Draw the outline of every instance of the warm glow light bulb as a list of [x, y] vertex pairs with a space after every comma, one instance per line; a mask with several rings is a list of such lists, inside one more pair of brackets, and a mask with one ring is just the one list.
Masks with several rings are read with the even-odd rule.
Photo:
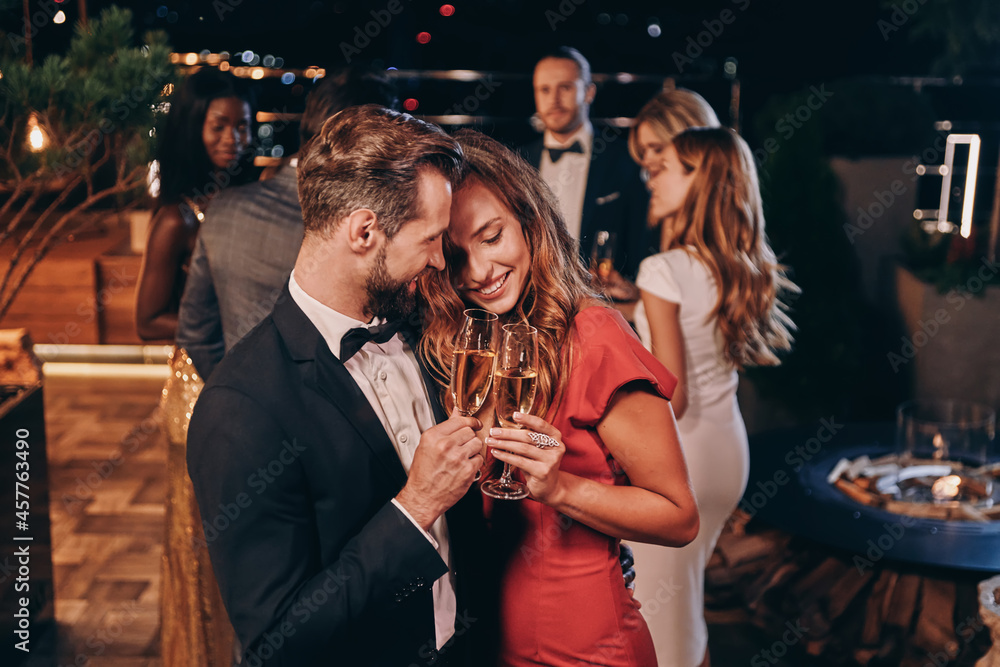
[[36, 114], [32, 113], [29, 117], [27, 122], [28, 132], [28, 142], [30, 150], [37, 152], [41, 151], [45, 146], [47, 142], [47, 138], [44, 132], [38, 123]]
[[53, 23], [58, 24], [63, 24], [66, 20], [66, 16], [63, 10], [59, 10], [53, 17]]
[[38, 152], [44, 147], [44, 135], [41, 129], [37, 126], [36, 126], [29, 131], [29, 143], [32, 150]]

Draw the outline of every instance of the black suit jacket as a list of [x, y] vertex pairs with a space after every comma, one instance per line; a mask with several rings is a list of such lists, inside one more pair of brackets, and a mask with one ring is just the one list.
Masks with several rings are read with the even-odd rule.
[[[596, 128], [593, 143], [582, 212], [580, 246], [581, 256], [588, 265], [596, 231], [603, 230], [617, 232], [616, 267], [626, 278], [634, 279], [641, 259], [657, 251], [653, 236], [647, 225], [648, 194], [639, 174], [639, 168], [628, 153], [627, 142], [628, 130], [610, 127]], [[536, 169], [540, 167], [544, 141], [540, 139], [521, 148], [524, 156]]]
[[[203, 520], [210, 554], [226, 608], [251, 665], [333, 665], [402, 667], [437, 664], [431, 586], [448, 568], [424, 535], [390, 501], [405, 484], [406, 475], [391, 441], [357, 384], [292, 298], [286, 286], [273, 311], [222, 360], [200, 396], [190, 423], [187, 461]], [[479, 489], [474, 489], [447, 514], [458, 598], [457, 641], [449, 652], [454, 664], [468, 664], [460, 655], [482, 620], [462, 582], [470, 578], [463, 572], [468, 543], [482, 542], [483, 527]], [[444, 419], [433, 388], [429, 388], [437, 419]]]

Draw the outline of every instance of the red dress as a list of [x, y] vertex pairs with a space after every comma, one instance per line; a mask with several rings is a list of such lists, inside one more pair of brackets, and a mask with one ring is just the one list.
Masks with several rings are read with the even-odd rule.
[[[505, 501], [486, 499], [486, 510], [506, 548], [500, 594], [500, 666], [544, 665], [553, 666], [606, 665], [620, 667], [654, 667], [657, 663], [651, 637], [637, 606], [625, 587], [619, 562], [619, 540], [571, 520], [550, 507], [533, 500]], [[615, 392], [630, 381], [645, 380], [663, 397], [669, 398], [678, 380], [648, 352], [618, 312], [604, 307], [590, 307], [576, 315], [572, 337], [573, 357], [569, 381], [560, 404], [549, 411], [546, 419], [560, 430], [566, 449], [560, 470], [606, 484], [625, 485], [629, 482], [615, 463], [595, 429]]]

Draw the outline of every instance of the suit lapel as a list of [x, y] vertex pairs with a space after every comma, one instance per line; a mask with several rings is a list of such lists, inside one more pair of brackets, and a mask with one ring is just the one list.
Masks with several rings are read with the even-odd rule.
[[406, 483], [407, 477], [398, 455], [381, 422], [354, 379], [339, 360], [334, 357], [325, 342], [321, 340], [321, 348], [317, 350], [315, 373], [316, 388], [353, 424], [375, 456], [385, 467], [400, 488]]
[[304, 383], [322, 395], [352, 424], [377, 460], [381, 462], [393, 480], [400, 488], [405, 484], [407, 477], [397, 453], [376, 414], [354, 379], [339, 360], [333, 354], [316, 328], [292, 299], [286, 283], [285, 290], [277, 302], [272, 315], [293, 360], [302, 364], [303, 378]]
[[605, 172], [609, 162], [607, 158], [607, 149], [596, 155], [593, 151], [593, 140], [591, 146], [591, 159], [588, 172], [581, 218], [581, 228], [580, 232], [581, 244], [581, 252], [589, 256], [585, 257], [589, 262], [590, 243], [585, 248], [583, 242], [591, 240], [594, 232], [594, 210], [596, 206], [596, 200], [599, 195], [599, 191], [605, 180]]
[[435, 423], [441, 423], [449, 417], [444, 411], [440, 401], [440, 388], [435, 380], [428, 370], [418, 350], [420, 332], [413, 328], [408, 327], [400, 330], [401, 336], [412, 351], [418, 362], [422, 378], [430, 403]]
[[525, 145], [522, 150], [524, 157], [536, 170], [540, 168], [543, 148], [543, 140], [541, 140]]

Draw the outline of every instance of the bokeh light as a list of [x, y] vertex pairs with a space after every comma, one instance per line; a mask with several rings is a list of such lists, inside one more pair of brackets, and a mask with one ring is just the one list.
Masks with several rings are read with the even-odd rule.
[[423, 44], [428, 44], [431, 40], [431, 33], [424, 31], [417, 34], [416, 38], [418, 43]]
[[415, 111], [419, 107], [419, 103], [417, 99], [413, 98], [409, 98], [404, 101], [404, 109], [407, 111]]

